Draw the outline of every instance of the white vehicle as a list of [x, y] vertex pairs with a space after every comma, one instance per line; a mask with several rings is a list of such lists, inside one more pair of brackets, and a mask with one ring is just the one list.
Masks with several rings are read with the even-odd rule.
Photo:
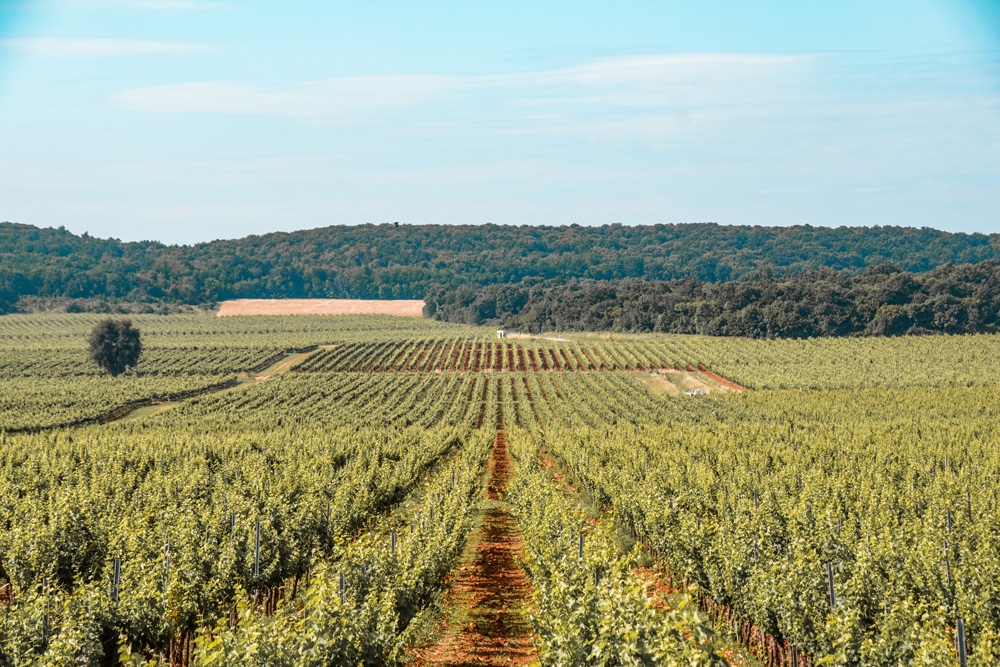
[[696, 388], [697, 389], [692, 389], [685, 392], [686, 395], [692, 396], [703, 395], [707, 395], [708, 391], [704, 389]]

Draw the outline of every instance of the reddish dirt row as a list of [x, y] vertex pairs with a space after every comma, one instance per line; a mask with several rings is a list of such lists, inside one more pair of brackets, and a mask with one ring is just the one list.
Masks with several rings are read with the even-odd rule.
[[[493, 502], [485, 512], [481, 527], [463, 555], [463, 565], [449, 575], [450, 588], [447, 595], [446, 610], [457, 620], [446, 624], [440, 641], [423, 649], [411, 649], [417, 666], [434, 665], [466, 666], [485, 665], [529, 665], [537, 660], [532, 641], [532, 631], [522, 612], [531, 597], [531, 582], [517, 562], [525, 557], [519, 529], [514, 519], [504, 510], [501, 502]], [[496, 438], [490, 463], [490, 478], [485, 497], [492, 501], [499, 501], [509, 478], [511, 462], [504, 433], [499, 431]]]
[[[677, 593], [681, 593], [684, 591], [674, 586], [671, 580], [664, 581], [662, 573], [653, 568], [640, 567], [635, 570], [637, 576], [642, 579], [646, 589], [646, 595], [653, 600], [657, 610], [664, 610], [672, 608], [667, 596]], [[726, 648], [718, 653], [733, 667], [742, 667], [746, 661], [731, 648]], [[686, 637], [689, 634], [685, 632]]]
[[745, 388], [714, 373], [702, 364], [698, 363], [698, 370], [703, 374], [725, 386], [736, 391], [740, 392], [744, 391]]
[[477, 421], [477, 428], [481, 428], [485, 420], [489, 385], [489, 381], [487, 378], [484, 382], [480, 402], [481, 403], [479, 415]]

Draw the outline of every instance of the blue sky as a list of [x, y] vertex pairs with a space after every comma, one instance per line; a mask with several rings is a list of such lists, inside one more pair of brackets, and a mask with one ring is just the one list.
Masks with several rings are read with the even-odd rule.
[[0, 218], [101, 236], [183, 243], [337, 224], [395, 221], [414, 223], [584, 224], [716, 221], [725, 224], [901, 225], [1000, 233], [1000, 0], [636, 2], [289, 2], [182, 0], [0, 0]]

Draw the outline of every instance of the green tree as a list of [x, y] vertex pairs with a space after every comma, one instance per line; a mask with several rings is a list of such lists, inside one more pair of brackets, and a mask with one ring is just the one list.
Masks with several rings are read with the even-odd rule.
[[130, 320], [123, 320], [105, 319], [98, 323], [91, 332], [89, 339], [90, 357], [95, 363], [112, 376], [116, 376], [122, 373], [130, 366], [134, 367], [138, 362], [142, 352], [141, 332], [133, 327]]

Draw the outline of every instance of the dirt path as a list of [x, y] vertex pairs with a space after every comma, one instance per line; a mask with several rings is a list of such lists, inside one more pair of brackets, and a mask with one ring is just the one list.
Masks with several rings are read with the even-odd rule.
[[528, 665], [538, 660], [533, 647], [531, 628], [523, 614], [530, 600], [531, 582], [517, 562], [525, 557], [520, 532], [514, 519], [505, 509], [501, 496], [509, 478], [511, 462], [504, 433], [499, 431], [496, 438], [490, 463], [490, 477], [485, 499], [479, 509], [481, 525], [465, 549], [458, 565], [449, 576], [449, 586], [439, 640], [426, 648], [411, 650], [416, 665], [472, 666], [477, 665]]
[[[219, 389], [213, 388], [193, 394], [190, 398], [200, 397], [209, 394], [219, 394], [232, 391], [248, 385], [267, 380], [274, 375], [289, 372], [291, 366], [312, 354], [312, 350], [303, 353], [295, 352], [287, 354], [273, 363], [263, 370], [251, 377], [240, 373], [238, 382], [230, 386]], [[164, 412], [185, 404], [186, 400], [154, 402], [136, 408], [114, 419], [109, 419], [105, 423], [131, 420]]]
[[313, 351], [312, 350], [302, 353], [290, 353], [262, 371], [254, 377], [254, 381], [263, 381], [268, 379], [273, 375], [288, 372], [292, 366], [310, 355]]
[[739, 392], [744, 392], [745, 388], [738, 384], [724, 378], [716, 374], [699, 362], [698, 367], [703, 374], [712, 379], [729, 388]]

